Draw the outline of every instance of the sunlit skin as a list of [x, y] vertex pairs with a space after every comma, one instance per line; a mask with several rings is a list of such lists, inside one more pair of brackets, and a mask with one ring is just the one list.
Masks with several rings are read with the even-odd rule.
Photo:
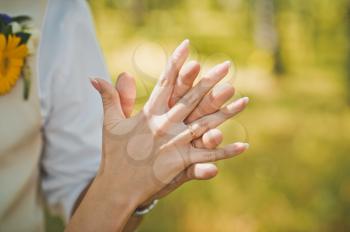
[[[200, 103], [190, 115], [185, 119], [186, 123], [192, 123], [193, 121], [206, 115], [217, 111], [222, 105], [234, 95], [234, 89], [232, 85], [228, 83], [224, 83], [213, 88], [213, 90], [202, 99]], [[198, 163], [192, 165], [182, 172], [170, 183], [153, 196], [145, 205], [155, 199], [163, 197], [187, 181], [194, 179], [205, 180], [212, 178], [217, 175], [218, 169], [214, 163]], [[198, 75], [200, 70], [200, 65], [195, 61], [190, 61], [181, 68], [171, 97], [169, 102], [169, 106], [172, 107], [192, 86], [195, 79]], [[125, 116], [128, 117], [131, 115], [134, 105], [136, 97], [136, 86], [133, 77], [123, 72], [117, 79], [116, 88], [118, 91], [122, 108]], [[196, 139], [191, 143], [198, 148], [216, 148], [222, 141], [223, 137], [221, 132], [218, 128], [214, 128], [205, 133], [201, 138]]]
[[129, 75], [123, 74], [118, 80], [115, 88], [107, 82], [101, 79], [92, 79], [92, 84], [102, 97], [104, 113], [103, 132], [102, 159], [99, 171], [67, 228], [67, 231], [121, 231], [124, 227], [133, 211], [139, 206], [146, 203], [151, 199], [163, 197], [187, 181], [193, 179], [208, 179], [216, 175], [218, 169], [211, 162], [232, 157], [247, 150], [248, 144], [240, 142], [233, 143], [220, 148], [216, 148], [222, 140], [222, 134], [216, 127], [243, 110], [248, 102], [248, 98], [242, 98], [221, 107], [233, 94], [233, 88], [228, 85], [214, 87], [228, 72], [230, 63], [225, 62], [214, 67], [206, 73], [202, 79], [192, 88], [193, 82], [199, 72], [199, 65], [193, 61], [184, 65], [189, 53], [188, 43], [186, 39], [174, 52], [170, 58], [165, 71], [161, 76], [150, 97], [141, 111], [134, 116], [129, 117], [133, 107], [136, 92], [133, 80]]

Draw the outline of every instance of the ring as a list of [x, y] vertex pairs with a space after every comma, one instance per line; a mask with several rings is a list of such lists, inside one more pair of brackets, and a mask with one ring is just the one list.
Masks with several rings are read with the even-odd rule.
[[188, 124], [188, 129], [191, 135], [192, 139], [195, 139], [197, 137], [191, 124], [189, 126]]
[[193, 140], [189, 143], [191, 143], [192, 147], [196, 148], [195, 140]]

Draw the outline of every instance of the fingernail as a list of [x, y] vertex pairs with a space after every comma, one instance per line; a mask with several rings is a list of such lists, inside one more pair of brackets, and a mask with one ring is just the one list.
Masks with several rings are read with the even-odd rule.
[[216, 75], [223, 72], [228, 72], [228, 70], [230, 67], [231, 62], [230, 61], [226, 61], [224, 62], [219, 64], [215, 66], [213, 66], [215, 67], [208, 72], [211, 73], [207, 75], [211, 76], [213, 74], [210, 72], [214, 72]]
[[245, 97], [241, 98], [226, 106], [229, 112], [232, 113], [238, 112], [244, 109], [244, 108], [247, 104], [249, 102], [249, 98], [248, 97]]
[[234, 144], [235, 146], [236, 151], [239, 152], [239, 153], [244, 151], [248, 149], [250, 145], [248, 143], [238, 142]]
[[181, 43], [178, 47], [178, 49], [182, 49], [188, 46], [189, 45], [189, 41], [190, 40], [186, 39], [182, 42]]
[[223, 63], [224, 64], [230, 67], [232, 63], [230, 63], [232, 62], [228, 60]]
[[182, 43], [183, 44], [184, 44], [188, 45], [190, 42], [190, 40], [186, 38]]
[[172, 55], [173, 59], [177, 60], [178, 59], [181, 57], [185, 50], [187, 50], [189, 44], [189, 40], [187, 39], [185, 39], [174, 51]]
[[117, 80], [127, 74], [124, 72], [120, 73], [117, 77]]
[[236, 143], [228, 145], [226, 149], [227, 149], [228, 152], [234, 155], [236, 155], [240, 154], [245, 151], [249, 148], [249, 144], [247, 143], [240, 142], [236, 142]]
[[248, 143], [243, 143], [242, 145], [244, 146], [245, 150], [249, 148], [250, 146], [250, 144]]
[[245, 97], [241, 98], [241, 99], [245, 105], [249, 102], [249, 97]]
[[100, 85], [97, 79], [95, 78], [89, 78], [91, 83], [96, 90], [99, 91], [100, 91]]

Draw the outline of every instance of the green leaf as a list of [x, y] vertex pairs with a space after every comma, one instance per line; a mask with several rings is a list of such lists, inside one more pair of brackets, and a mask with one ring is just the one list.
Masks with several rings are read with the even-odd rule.
[[15, 34], [17, 36], [21, 38], [21, 40], [20, 44], [26, 44], [28, 41], [31, 35], [31, 34], [23, 32], [19, 32]]
[[23, 96], [24, 100], [28, 100], [29, 96], [30, 85], [31, 85], [30, 79], [26, 78], [23, 78], [24, 82]]
[[0, 22], [0, 32], [4, 31], [3, 30], [6, 26], [6, 25], [1, 19]]
[[24, 100], [28, 100], [29, 95], [30, 91], [31, 82], [30, 78], [31, 74], [30, 68], [28, 67], [26, 63], [25, 63], [23, 68], [22, 71], [22, 77], [24, 82], [23, 91], [23, 96]]
[[28, 16], [22, 15], [21, 16], [17, 16], [12, 18], [12, 21], [16, 22], [20, 24], [28, 21], [32, 19]]
[[6, 36], [10, 35], [11, 33], [12, 35], [12, 27], [10, 25], [6, 25], [2, 28], [1, 33], [2, 33]]

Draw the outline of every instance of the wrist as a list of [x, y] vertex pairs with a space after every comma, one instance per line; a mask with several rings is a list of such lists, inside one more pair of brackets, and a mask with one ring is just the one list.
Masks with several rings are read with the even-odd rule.
[[135, 195], [129, 193], [122, 188], [124, 187], [116, 188], [109, 179], [98, 175], [93, 181], [87, 192], [73, 216], [66, 230], [67, 231], [121, 231], [124, 227], [138, 205], [138, 200]]
[[[118, 208], [122, 207], [127, 210], [131, 214], [138, 207], [140, 203], [140, 199], [138, 195], [133, 191], [129, 191], [129, 189], [119, 181], [116, 180], [112, 177], [110, 177], [106, 175], [99, 175], [95, 178], [94, 182], [96, 182], [96, 186], [99, 190], [99, 191], [103, 192], [104, 198], [114, 207]], [[105, 191], [101, 191], [102, 188]]]

